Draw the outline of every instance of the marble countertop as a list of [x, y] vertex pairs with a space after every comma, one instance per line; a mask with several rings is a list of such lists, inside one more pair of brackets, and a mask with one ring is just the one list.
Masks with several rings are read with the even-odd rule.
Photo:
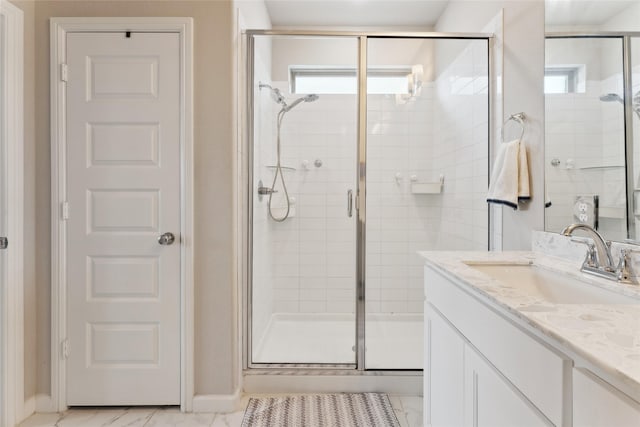
[[[640, 398], [640, 286], [619, 283], [581, 273], [575, 263], [537, 252], [435, 252], [419, 252], [425, 258], [428, 265], [471, 291], [487, 298], [503, 308], [510, 314], [519, 318], [556, 342], [559, 350], [568, 349], [625, 385], [627, 390], [631, 391], [636, 398]], [[585, 286], [591, 285], [611, 290], [638, 299], [638, 304], [554, 304], [514, 287], [503, 281], [496, 280], [464, 263], [499, 263], [532, 264], [565, 276], [576, 278], [585, 282]]]

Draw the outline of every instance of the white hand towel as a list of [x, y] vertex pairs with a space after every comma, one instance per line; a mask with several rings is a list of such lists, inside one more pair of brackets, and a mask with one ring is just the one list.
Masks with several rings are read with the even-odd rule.
[[525, 144], [519, 140], [515, 140], [510, 142], [500, 144], [493, 170], [490, 182], [487, 202], [492, 203], [503, 204], [511, 207], [517, 209], [519, 201], [524, 201], [530, 199], [528, 162], [526, 148]]

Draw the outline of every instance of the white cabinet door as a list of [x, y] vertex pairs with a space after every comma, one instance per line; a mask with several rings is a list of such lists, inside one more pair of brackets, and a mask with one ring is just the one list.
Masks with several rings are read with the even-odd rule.
[[464, 381], [463, 377], [464, 355], [464, 341], [454, 328], [436, 312], [431, 304], [425, 303], [425, 329], [426, 333], [425, 346], [424, 399], [425, 405], [424, 409], [425, 425], [430, 426], [461, 426], [463, 422], [463, 393]]
[[464, 413], [464, 425], [476, 427], [512, 427], [549, 426], [554, 425], [514, 387], [509, 383], [470, 346], [466, 345], [464, 351], [465, 404]]
[[590, 373], [581, 369], [573, 369], [573, 408], [574, 426], [585, 427], [607, 427], [611, 426], [622, 427], [640, 427], [640, 404]]
[[[180, 403], [180, 83], [180, 36], [176, 33], [133, 33], [129, 38], [123, 33], [70, 33], [67, 37], [67, 177], [69, 212], [67, 239], [68, 269], [67, 298], [68, 337], [70, 352], [67, 364], [67, 404], [72, 405], [176, 405]], [[167, 232], [175, 234], [175, 244], [159, 244], [159, 236]]]

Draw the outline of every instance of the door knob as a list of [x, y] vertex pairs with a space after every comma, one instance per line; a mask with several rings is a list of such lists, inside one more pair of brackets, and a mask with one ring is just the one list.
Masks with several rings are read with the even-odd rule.
[[172, 232], [167, 232], [163, 234], [158, 238], [158, 243], [161, 245], [169, 245], [173, 244], [175, 240], [175, 236]]
[[0, 237], [0, 249], [7, 249], [8, 247], [8, 238], [6, 237]]

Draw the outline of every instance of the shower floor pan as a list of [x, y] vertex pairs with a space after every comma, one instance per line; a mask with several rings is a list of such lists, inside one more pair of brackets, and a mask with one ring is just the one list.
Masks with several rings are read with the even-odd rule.
[[[331, 364], [348, 363], [355, 363], [355, 316], [348, 314], [332, 314], [274, 313], [271, 318], [263, 336], [254, 352], [253, 362], [257, 363], [278, 364], [289, 363], [304, 364], [327, 363]], [[366, 329], [366, 353], [365, 357], [366, 369], [416, 370], [423, 368], [423, 314], [372, 314], [367, 316]]]

